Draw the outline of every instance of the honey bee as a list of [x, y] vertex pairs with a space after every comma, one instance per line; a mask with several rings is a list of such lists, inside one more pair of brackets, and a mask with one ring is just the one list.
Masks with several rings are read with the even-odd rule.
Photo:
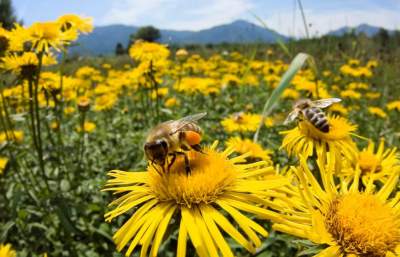
[[328, 133], [330, 128], [327, 118], [325, 114], [322, 109], [327, 107], [342, 100], [338, 98], [328, 98], [326, 99], [322, 99], [314, 101], [307, 99], [302, 99], [296, 102], [293, 107], [293, 111], [289, 114], [284, 123], [287, 124], [292, 121], [296, 119], [300, 114], [307, 120], [315, 127], [324, 133]]
[[[168, 171], [173, 164], [178, 154], [184, 156], [186, 173], [190, 174], [191, 170], [190, 169], [189, 160], [185, 152], [190, 150], [194, 150], [202, 153], [202, 149], [200, 145], [201, 140], [202, 130], [196, 122], [205, 116], [206, 112], [188, 116], [187, 116], [178, 120], [172, 120], [163, 122], [151, 129], [147, 137], [146, 142], [144, 145], [144, 151], [147, 158], [153, 166], [155, 164], [162, 168], [165, 173], [165, 164], [168, 164]], [[172, 156], [171, 160], [169, 160], [168, 156]]]

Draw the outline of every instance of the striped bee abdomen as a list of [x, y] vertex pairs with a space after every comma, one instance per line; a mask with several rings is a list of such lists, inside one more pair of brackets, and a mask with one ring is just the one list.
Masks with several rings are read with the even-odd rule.
[[304, 110], [303, 113], [306, 119], [318, 129], [323, 132], [325, 133], [329, 132], [329, 124], [326, 116], [323, 111], [320, 108], [312, 107]]

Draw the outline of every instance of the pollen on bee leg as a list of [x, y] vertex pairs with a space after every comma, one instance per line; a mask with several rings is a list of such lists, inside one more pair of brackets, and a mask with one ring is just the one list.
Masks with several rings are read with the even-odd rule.
[[185, 140], [191, 145], [198, 145], [200, 143], [201, 139], [201, 135], [199, 133], [192, 131], [185, 131]]

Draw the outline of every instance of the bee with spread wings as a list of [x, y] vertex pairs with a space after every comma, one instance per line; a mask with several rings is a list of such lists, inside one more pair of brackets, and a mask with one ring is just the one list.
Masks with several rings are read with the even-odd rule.
[[291, 122], [297, 118], [301, 114], [303, 118], [307, 120], [316, 128], [324, 133], [328, 133], [330, 128], [327, 117], [326, 116], [322, 109], [327, 107], [342, 100], [338, 98], [328, 98], [326, 99], [322, 99], [314, 101], [307, 99], [302, 99], [296, 102], [293, 107], [293, 111], [289, 114], [284, 123], [287, 124]]
[[[172, 120], [163, 122], [151, 129], [147, 137], [144, 147], [145, 155], [152, 165], [159, 165], [165, 172], [165, 164], [168, 164], [168, 172], [175, 160], [177, 155], [183, 155], [185, 160], [185, 168], [188, 175], [191, 172], [188, 158], [185, 152], [192, 150], [202, 152], [200, 144], [201, 140], [202, 130], [197, 123], [197, 121], [204, 117], [206, 112], [187, 116], [178, 120]], [[172, 157], [168, 163], [168, 156]]]

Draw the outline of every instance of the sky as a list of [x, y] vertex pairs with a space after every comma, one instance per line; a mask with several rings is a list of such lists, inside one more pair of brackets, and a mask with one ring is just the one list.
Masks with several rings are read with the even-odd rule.
[[[301, 14], [297, 0], [172, 0], [14, 0], [13, 5], [17, 16], [24, 21], [24, 24], [29, 25], [36, 21], [43, 21], [52, 20], [64, 14], [73, 13], [93, 18], [95, 26], [115, 24], [120, 24], [140, 26], [149, 25], [164, 29], [187, 30], [199, 30], [209, 28], [216, 25], [226, 24], [238, 19], [243, 19], [261, 25], [260, 21], [256, 17], [262, 20], [268, 27], [286, 35], [298, 37], [305, 37], [305, 31]], [[306, 20], [311, 35], [320, 35], [343, 26], [355, 26], [365, 23], [390, 29], [400, 29], [400, 0], [301, 0]]]

